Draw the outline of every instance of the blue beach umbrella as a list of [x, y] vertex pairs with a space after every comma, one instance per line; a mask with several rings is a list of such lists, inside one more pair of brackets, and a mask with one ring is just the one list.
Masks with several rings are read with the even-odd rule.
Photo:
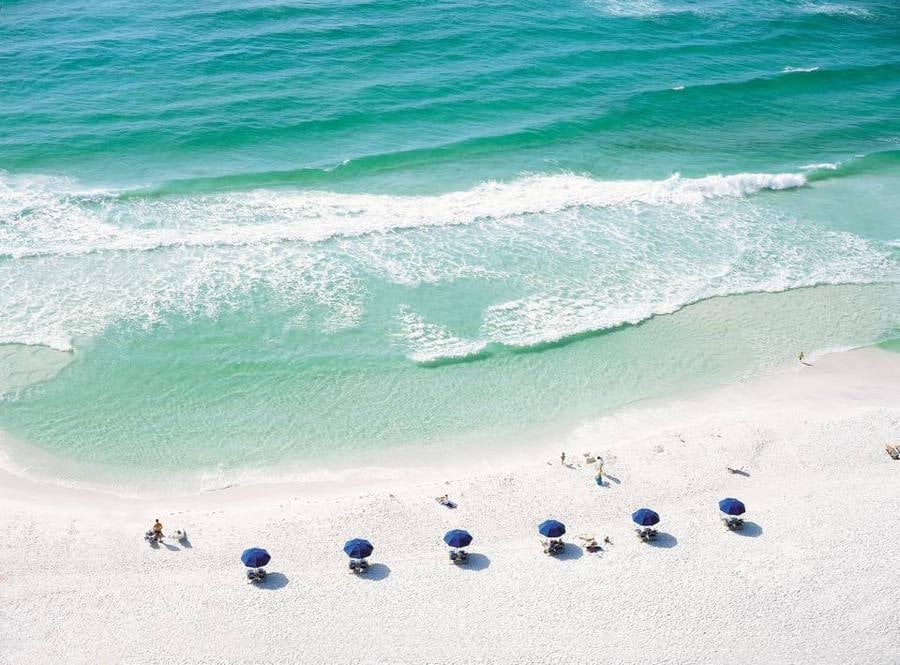
[[374, 549], [372, 545], [369, 541], [362, 539], [353, 539], [346, 542], [342, 550], [351, 558], [356, 559], [363, 559], [371, 555]]
[[740, 501], [734, 498], [726, 498], [719, 501], [718, 505], [721, 511], [726, 514], [732, 516], [736, 516], [744, 514], [746, 510], [745, 505]]
[[558, 521], [550, 519], [541, 523], [538, 528], [539, 533], [544, 536], [550, 538], [558, 538], [565, 534], [566, 530], [565, 525]]
[[466, 547], [472, 543], [472, 536], [467, 531], [459, 529], [455, 529], [447, 532], [444, 536], [443, 540], [449, 547], [458, 548]]
[[259, 568], [268, 564], [271, 558], [269, 554], [265, 549], [259, 548], [252, 548], [245, 550], [241, 556], [241, 560], [247, 567], [254, 568]]
[[660, 520], [659, 515], [653, 510], [646, 508], [642, 508], [632, 513], [632, 518], [635, 523], [641, 526], [651, 526], [657, 524]]

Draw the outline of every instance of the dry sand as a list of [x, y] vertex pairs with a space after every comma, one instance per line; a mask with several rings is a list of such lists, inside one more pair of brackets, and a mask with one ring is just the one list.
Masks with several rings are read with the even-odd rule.
[[[9, 663], [849, 663], [894, 665], [900, 661], [900, 492], [900, 465], [885, 454], [884, 444], [900, 440], [900, 355], [868, 349], [833, 355], [762, 378], [681, 399], [639, 404], [568, 433], [529, 453], [531, 461], [488, 471], [474, 458], [470, 474], [448, 466], [444, 483], [411, 469], [392, 485], [314, 487], [305, 483], [262, 485], [151, 501], [62, 487], [5, 474], [0, 477], [0, 663]], [[341, 544], [358, 535], [374, 543], [373, 569], [366, 578], [349, 575]], [[449, 564], [441, 534], [458, 526], [474, 534], [472, 563], [466, 569]], [[238, 556], [248, 546], [266, 547], [273, 556], [265, 586], [248, 585]], [[558, 559], [542, 554], [536, 526], [550, 516], [567, 524], [568, 550]], [[727, 495], [742, 499], [748, 506], [746, 531], [731, 533], [720, 524], [716, 502]], [[190, 546], [170, 542], [155, 550], [141, 538], [155, 517], [189, 533]], [[657, 544], [638, 542], [629, 515], [644, 505], [662, 514]], [[602, 454], [610, 479], [601, 489], [580, 454], [585, 451]], [[578, 534], [608, 535], [613, 543], [596, 555], [578, 548]], [[453, 511], [437, 504], [432, 497], [446, 493], [459, 504]], [[729, 474], [725, 466], [742, 467], [748, 475]], [[558, 463], [564, 448], [573, 467]]]

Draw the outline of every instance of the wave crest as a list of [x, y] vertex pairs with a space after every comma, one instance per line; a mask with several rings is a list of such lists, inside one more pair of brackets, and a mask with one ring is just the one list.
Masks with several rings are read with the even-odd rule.
[[[715, 295], [780, 290], [821, 283], [857, 283], [897, 279], [896, 248], [845, 233], [833, 233], [760, 204], [753, 194], [804, 187], [808, 177], [800, 173], [743, 173], [690, 178], [675, 175], [663, 180], [601, 181], [577, 174], [530, 175], [508, 183], [490, 182], [469, 190], [433, 196], [398, 196], [267, 190], [198, 196], [139, 197], [113, 192], [80, 192], [69, 183], [2, 178], [0, 240], [0, 342], [43, 343], [65, 350], [120, 323], [149, 327], [182, 318], [217, 318], [222, 312], [259, 307], [283, 313], [286, 324], [328, 334], [364, 324], [417, 363], [430, 364], [488, 355], [497, 347], [525, 347], [636, 322]], [[439, 285], [424, 317], [418, 288]]]
[[120, 199], [105, 191], [78, 192], [69, 181], [0, 177], [0, 257], [63, 256], [109, 251], [148, 251], [169, 247], [241, 246], [296, 241], [314, 243], [341, 236], [355, 236], [429, 226], [468, 224], [484, 219], [502, 219], [530, 214], [550, 214], [574, 207], [611, 207], [637, 204], [691, 206], [719, 197], [744, 197], [766, 190], [783, 190], [803, 187], [807, 181], [802, 173], [745, 173], [688, 178], [676, 174], [664, 180], [598, 180], [580, 174], [530, 175], [508, 183], [488, 182], [469, 190], [431, 196], [401, 196], [269, 190], [158, 199]]

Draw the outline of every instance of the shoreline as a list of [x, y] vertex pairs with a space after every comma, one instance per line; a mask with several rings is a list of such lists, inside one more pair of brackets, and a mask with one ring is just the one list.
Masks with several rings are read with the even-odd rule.
[[[776, 368], [760, 368], [748, 379], [739, 378], [706, 386], [691, 388], [680, 396], [670, 393], [644, 398], [621, 405], [605, 413], [589, 418], [564, 418], [545, 427], [535, 428], [513, 443], [499, 440], [494, 433], [473, 433], [449, 440], [424, 444], [400, 444], [384, 449], [366, 452], [367, 464], [356, 466], [343, 465], [339, 461], [286, 463], [256, 468], [230, 469], [217, 477], [213, 470], [201, 469], [186, 472], [173, 483], [168, 483], [176, 474], [164, 471], [165, 482], [154, 479], [141, 483], [135, 482], [140, 471], [74, 460], [48, 451], [37, 445], [16, 440], [0, 429], [0, 476], [7, 485], [18, 481], [49, 487], [74, 490], [127, 500], [158, 500], [173, 496], [185, 498], [240, 489], [286, 486], [309, 489], [311, 494], [340, 495], [345, 488], [395, 487], [425, 479], [434, 481], [445, 476], [460, 477], [471, 474], [473, 466], [480, 472], [513, 470], [534, 461], [536, 454], [553, 454], [558, 441], [570, 439], [582, 428], [627, 416], [630, 412], [665, 406], [669, 402], [699, 399], [755, 381], [762, 381], [797, 369], [797, 363], [792, 362]], [[866, 350], [882, 351], [878, 345], [817, 350], [808, 355], [809, 362]], [[441, 464], [429, 464], [431, 459], [441, 459]], [[452, 461], [445, 453], [453, 450]]]
[[[71, 491], [110, 499], [145, 502], [233, 494], [303, 494], [311, 496], [341, 496], [362, 490], [395, 489], [411, 484], [442, 482], [448, 478], [458, 480], [475, 474], [508, 472], [538, 464], [538, 458], [557, 459], [559, 446], [591, 445], [580, 440], [586, 432], [621, 427], [636, 428], [635, 415], [645, 419], [648, 412], [664, 412], [682, 404], [722, 402], [717, 396], [742, 392], [743, 387], [776, 382], [810, 367], [791, 362], [777, 368], [761, 368], [748, 379], [737, 378], [731, 381], [691, 389], [681, 395], [667, 394], [645, 398], [619, 406], [606, 413], [587, 419], [564, 419], [550, 427], [537, 428], [515, 444], [508, 441], [499, 442], [492, 434], [477, 433], [460, 437], [455, 441], [442, 441], [422, 445], [406, 444], [366, 453], [371, 463], [358, 466], [343, 466], [334, 460], [324, 463], [288, 463], [258, 468], [231, 469], [217, 484], [212, 471], [205, 469], [187, 472], [171, 486], [153, 479], [143, 484], [134, 483], [137, 470], [82, 462], [51, 453], [36, 445], [13, 440], [7, 433], [0, 431], [0, 476], [3, 486], [16, 486], [27, 492], [31, 486], [62, 492]], [[857, 358], [875, 354], [900, 355], [874, 346], [818, 350], [809, 354], [805, 360], [829, 367], [854, 362], [845, 357]], [[57, 471], [77, 469], [76, 478], [69, 478], [40, 471], [36, 476], [30, 472], [36, 464]], [[644, 424], [628, 441], [650, 435]], [[97, 482], [84, 480], [90, 476], [103, 479]], [[171, 478], [174, 474], [165, 471], [164, 476]]]
[[[0, 623], [0, 662], [7, 665], [54, 662], [171, 663], [335, 662], [384, 663], [587, 663], [608, 659], [622, 663], [849, 663], [891, 665], [900, 658], [895, 597], [900, 588], [892, 563], [900, 543], [900, 517], [893, 509], [900, 463], [891, 461], [882, 447], [900, 439], [900, 354], [867, 347], [712, 391], [638, 405], [590, 423], [507, 467], [472, 467], [465, 473], [402, 479], [391, 485], [349, 485], [333, 493], [301, 484], [258, 485], [163, 499], [129, 499], [3, 477], [0, 487], [0, 589], [8, 619]], [[340, 545], [352, 537], [368, 538], [374, 545], [372, 576], [350, 576]], [[450, 566], [441, 535], [454, 527], [471, 531], [474, 566]], [[266, 585], [248, 585], [238, 555], [253, 545], [273, 554]], [[567, 524], [566, 551], [557, 559], [542, 553], [536, 526], [549, 517]], [[732, 533], [721, 527], [716, 501], [734, 495], [748, 505], [746, 532]], [[630, 512], [647, 505], [661, 514], [658, 544], [641, 543], [634, 535]], [[186, 530], [190, 541], [150, 548], [141, 536], [157, 516], [167, 531]], [[589, 450], [604, 457], [607, 484], [599, 488], [580, 454]], [[598, 554], [582, 549], [579, 534], [611, 539]], [[458, 504], [452, 511], [433, 501], [444, 493]], [[652, 634], [656, 637], [636, 644], [634, 634]], [[559, 464], [560, 448], [572, 463]]]
[[[168, 411], [132, 398], [121, 404], [94, 387], [105, 383], [101, 372], [80, 369], [81, 389], [94, 396], [94, 423], [99, 426], [129, 416], [150, 424], [161, 418], [158, 434], [132, 425], [130, 432], [120, 427], [117, 443], [110, 448], [101, 433], [94, 442], [89, 426], [65, 427], [79, 400], [49, 399], [41, 410], [40, 399], [29, 407], [28, 394], [18, 416], [12, 399], [9, 426], [24, 437], [19, 441], [0, 430], [0, 469], [45, 482], [94, 489], [120, 496], [163, 497], [249, 484], [306, 481], [316, 485], [392, 480], [419, 467], [420, 473], [453, 460], [465, 460], [463, 471], [471, 464], [504, 465], [507, 457], [521, 456], [526, 462], [531, 450], [550, 448], [583, 422], [649, 400], [676, 398], [783, 371], [795, 363], [789, 348], [818, 349], [820, 354], [846, 350], [847, 345], [865, 345], [890, 336], [895, 321], [889, 304], [899, 292], [891, 287], [873, 293], [887, 297], [881, 304], [868, 304], [861, 318], [838, 317], [834, 314], [863, 296], [853, 286], [787, 292], [771, 296], [744, 296], [708, 300], [672, 315], [658, 317], [605, 339], [587, 340], [564, 352], [527, 354], [499, 379], [497, 396], [482, 389], [499, 375], [489, 364], [449, 370], [436, 380], [429, 370], [412, 370], [404, 363], [401, 398], [380, 408], [397, 412], [377, 413], [369, 408], [365, 417], [353, 417], [354, 401], [324, 402], [304, 416], [325, 427], [309, 439], [286, 427], [291, 417], [281, 420], [275, 436], [264, 436], [266, 408], [243, 415], [241, 436], [232, 437], [227, 428], [210, 426], [210, 436], [198, 431], [197, 446], [191, 445], [190, 418], [168, 425]], [[772, 325], [767, 339], [708, 331], [703, 322], [714, 320], [723, 332], [734, 326]], [[382, 417], [394, 434], [373, 439], [361, 425], [377, 423]], [[812, 313], [822, 318], [822, 333], [805, 331], [804, 322]], [[241, 414], [242, 402], [230, 400], [224, 423]], [[684, 340], [696, 338], [704, 340], [696, 358]], [[435, 411], [421, 422], [421, 410], [408, 408], [418, 403]], [[413, 385], [430, 396], [428, 400], [410, 397]], [[472, 377], [463, 392], [458, 376], [467, 371]], [[29, 443], [29, 431], [35, 442], [56, 442], [60, 447]], [[850, 327], [865, 329], [865, 334], [849, 334]], [[634, 352], [640, 361], [628, 362]], [[356, 394], [349, 387], [340, 394]]]

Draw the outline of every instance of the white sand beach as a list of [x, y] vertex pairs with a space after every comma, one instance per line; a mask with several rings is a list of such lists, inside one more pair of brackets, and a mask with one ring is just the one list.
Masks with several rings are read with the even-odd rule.
[[[457, 459], [438, 482], [440, 468], [410, 472], [392, 484], [315, 487], [297, 483], [263, 485], [150, 501], [57, 486], [7, 474], [0, 477], [0, 664], [61, 663], [852, 663], [893, 665], [900, 662], [900, 492], [900, 465], [885, 454], [884, 444], [900, 441], [900, 355], [872, 348], [831, 355], [705, 394], [639, 404], [561, 435], [540, 449], [520, 451], [530, 462], [485, 471], [485, 461], [473, 459], [470, 474]], [[342, 544], [354, 536], [374, 543], [373, 568], [365, 578], [349, 574]], [[536, 525], [548, 517], [566, 523], [568, 548], [558, 559], [543, 554]], [[247, 584], [239, 554], [254, 545], [273, 554], [266, 585]], [[469, 567], [450, 565], [441, 535], [458, 526], [474, 534]], [[721, 525], [716, 501], [730, 495], [747, 503], [747, 528], [740, 534]], [[629, 514], [646, 505], [662, 515], [657, 544], [639, 542]], [[142, 538], [156, 516], [168, 530], [187, 529], [190, 546], [168, 541], [154, 550]], [[604, 456], [609, 486], [598, 487], [581, 454], [587, 451]], [[578, 547], [580, 533], [611, 538], [603, 552], [591, 554]], [[438, 506], [433, 497], [447, 492], [458, 508]], [[572, 468], [559, 464], [559, 451], [566, 450]]]

